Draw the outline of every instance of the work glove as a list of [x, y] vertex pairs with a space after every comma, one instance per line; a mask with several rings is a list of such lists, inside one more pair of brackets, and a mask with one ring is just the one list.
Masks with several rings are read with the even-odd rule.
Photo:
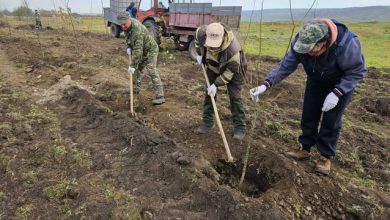
[[339, 100], [339, 98], [332, 92], [330, 92], [327, 96], [324, 102], [323, 106], [321, 110], [324, 112], [326, 112], [334, 108], [337, 104]]
[[129, 65], [128, 71], [130, 74], [134, 74], [135, 70], [136, 69], [132, 67], [130, 66]]
[[215, 84], [212, 84], [208, 89], [208, 95], [209, 95], [213, 97], [215, 97], [217, 90], [217, 86], [216, 88]]
[[127, 48], [126, 52], [127, 52], [128, 55], [131, 55], [131, 48]]
[[267, 88], [265, 85], [263, 85], [250, 89], [250, 95], [252, 100], [256, 102], [259, 102], [259, 98], [261, 94], [265, 92]]
[[202, 65], [202, 56], [197, 56], [196, 59], [198, 64], [201, 65]]

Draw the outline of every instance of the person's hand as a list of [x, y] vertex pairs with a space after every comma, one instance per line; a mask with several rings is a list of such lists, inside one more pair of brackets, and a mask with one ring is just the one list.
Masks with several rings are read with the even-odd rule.
[[209, 95], [213, 97], [215, 97], [217, 90], [217, 86], [216, 88], [215, 84], [212, 84], [208, 89], [208, 95]]
[[130, 74], [134, 74], [135, 70], [136, 69], [130, 66], [128, 67], [128, 71]]
[[250, 95], [252, 100], [256, 102], [259, 102], [259, 98], [261, 94], [265, 92], [267, 88], [265, 85], [263, 85], [250, 89]]
[[333, 92], [330, 92], [327, 96], [324, 102], [323, 106], [321, 110], [324, 112], [326, 112], [334, 108], [337, 104], [339, 100], [339, 96], [338, 98]]
[[127, 52], [128, 55], [131, 55], [131, 48], [127, 48], [126, 52]]
[[197, 56], [196, 59], [198, 64], [201, 65], [202, 65], [202, 56]]

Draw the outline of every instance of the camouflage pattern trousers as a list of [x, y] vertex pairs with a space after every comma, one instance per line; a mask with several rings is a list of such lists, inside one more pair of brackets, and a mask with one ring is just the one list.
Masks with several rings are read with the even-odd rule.
[[157, 55], [156, 55], [151, 58], [143, 60], [138, 66], [138, 67], [135, 72], [135, 85], [134, 90], [135, 94], [140, 94], [141, 84], [142, 79], [144, 76], [145, 69], [152, 82], [154, 91], [156, 97], [162, 97], [164, 96], [163, 85], [156, 66], [157, 66]]

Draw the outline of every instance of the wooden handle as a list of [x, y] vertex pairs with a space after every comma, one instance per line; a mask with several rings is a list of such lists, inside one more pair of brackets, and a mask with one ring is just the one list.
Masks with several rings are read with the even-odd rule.
[[[233, 162], [234, 160], [231, 154], [230, 148], [229, 148], [227, 140], [221, 123], [218, 112], [214, 97], [212, 96], [210, 96], [212, 103], [217, 122], [222, 138], [226, 152], [228, 160], [228, 162]], [[203, 73], [206, 80], [207, 86], [208, 87], [210, 87], [210, 85], [205, 68], [203, 64], [202, 65]]]
[[[133, 75], [134, 74], [130, 73], [130, 112], [131, 116], [135, 116], [134, 112], [133, 99]], [[131, 65], [131, 61], [132, 61], [131, 55], [129, 55], [129, 66]]]
[[130, 111], [131, 115], [134, 115], [134, 111], [133, 100], [133, 76], [131, 75], [134, 75], [130, 73]]

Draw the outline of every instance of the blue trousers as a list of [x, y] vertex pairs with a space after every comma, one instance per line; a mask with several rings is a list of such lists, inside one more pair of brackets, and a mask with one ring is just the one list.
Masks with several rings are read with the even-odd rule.
[[[315, 145], [322, 156], [329, 158], [336, 155], [336, 146], [339, 136], [340, 130], [342, 126], [342, 117], [345, 109], [351, 99], [353, 91], [340, 97], [338, 103], [335, 108], [327, 112], [322, 112], [321, 109], [327, 95], [332, 91], [333, 87], [326, 86], [322, 86], [318, 83], [313, 83], [308, 80], [306, 85], [301, 123], [302, 134], [299, 138], [299, 141], [305, 150], [310, 152], [310, 148]], [[320, 121], [321, 121], [320, 127], [318, 128]]]

